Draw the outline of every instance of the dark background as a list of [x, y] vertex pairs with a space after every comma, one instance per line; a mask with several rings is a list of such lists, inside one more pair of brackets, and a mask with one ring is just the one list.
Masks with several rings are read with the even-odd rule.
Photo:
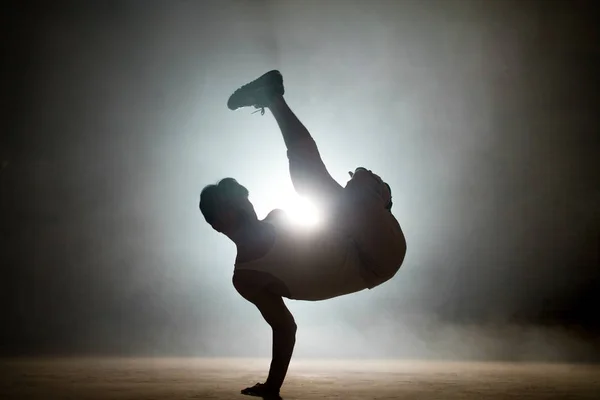
[[128, 1], [15, 3], [3, 7], [0, 142], [0, 353], [6, 355], [78, 354], [268, 355], [270, 334], [257, 312], [234, 292], [230, 281], [235, 248], [205, 225], [196, 205], [201, 187], [225, 176], [234, 176], [247, 186], [261, 216], [291, 195], [283, 146], [271, 117], [228, 112], [224, 104], [232, 89], [275, 67], [284, 73], [289, 101], [313, 132], [333, 175], [343, 183], [346, 171], [365, 164], [383, 176], [394, 188], [394, 212], [406, 231], [409, 249], [405, 264], [395, 279], [378, 289], [321, 303], [289, 302], [299, 324], [297, 354], [308, 356], [364, 356], [598, 360], [600, 356], [599, 266], [600, 212], [598, 104], [598, 35], [591, 1], [332, 1], [235, 1]]

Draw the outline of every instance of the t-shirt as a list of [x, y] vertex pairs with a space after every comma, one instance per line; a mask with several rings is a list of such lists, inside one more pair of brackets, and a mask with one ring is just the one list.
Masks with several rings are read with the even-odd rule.
[[323, 300], [363, 290], [369, 287], [363, 278], [361, 262], [358, 251], [351, 238], [342, 231], [330, 228], [314, 229], [308, 230], [294, 225], [285, 218], [269, 218], [264, 221], [273, 225], [275, 232], [275, 239], [272, 247], [266, 255], [258, 259], [247, 262], [237, 263], [234, 271], [249, 270], [265, 272], [270, 274], [284, 283], [289, 291], [291, 299], [304, 300]]

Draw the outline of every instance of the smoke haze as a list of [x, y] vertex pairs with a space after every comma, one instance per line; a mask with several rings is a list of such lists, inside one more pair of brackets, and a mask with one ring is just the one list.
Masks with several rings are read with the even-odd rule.
[[314, 135], [331, 174], [344, 184], [348, 170], [365, 165], [389, 181], [394, 193], [394, 212], [407, 236], [408, 254], [396, 278], [376, 289], [320, 303], [287, 302], [299, 325], [296, 354], [300, 357], [363, 357], [591, 361], [600, 359], [598, 295], [600, 288], [599, 250], [598, 115], [597, 32], [586, 2], [485, 1], [230, 1], [60, 2], [28, 8], [20, 2], [7, 8], [4, 47], [0, 193], [1, 266], [0, 352], [6, 354], [139, 354], [219, 356], [269, 356], [271, 332], [256, 309], [237, 294], [231, 284], [235, 247], [205, 223], [197, 207], [200, 188], [230, 175], [247, 187], [260, 217], [294, 197], [283, 142], [271, 116], [226, 110], [225, 102], [232, 90], [272, 68], [283, 71], [288, 102]]

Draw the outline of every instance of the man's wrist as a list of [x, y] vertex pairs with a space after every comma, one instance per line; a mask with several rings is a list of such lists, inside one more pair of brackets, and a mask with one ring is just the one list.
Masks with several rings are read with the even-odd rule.
[[275, 394], [279, 394], [280, 390], [280, 385], [276, 385], [271, 382], [268, 377], [268, 379], [265, 381], [264, 385], [267, 390]]

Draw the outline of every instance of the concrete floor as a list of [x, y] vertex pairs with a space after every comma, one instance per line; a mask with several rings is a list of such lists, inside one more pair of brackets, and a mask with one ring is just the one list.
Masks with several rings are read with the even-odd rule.
[[[600, 399], [600, 366], [589, 366], [561, 364], [458, 363], [438, 362], [378, 361], [338, 361], [294, 360], [281, 393], [284, 400], [342, 399], [346, 400], [387, 399]], [[250, 399], [239, 394], [240, 390], [264, 379], [270, 361], [262, 359], [234, 359], [114, 358], [93, 359], [0, 360], [0, 399], [100, 399], [104, 400], [115, 399]]]

